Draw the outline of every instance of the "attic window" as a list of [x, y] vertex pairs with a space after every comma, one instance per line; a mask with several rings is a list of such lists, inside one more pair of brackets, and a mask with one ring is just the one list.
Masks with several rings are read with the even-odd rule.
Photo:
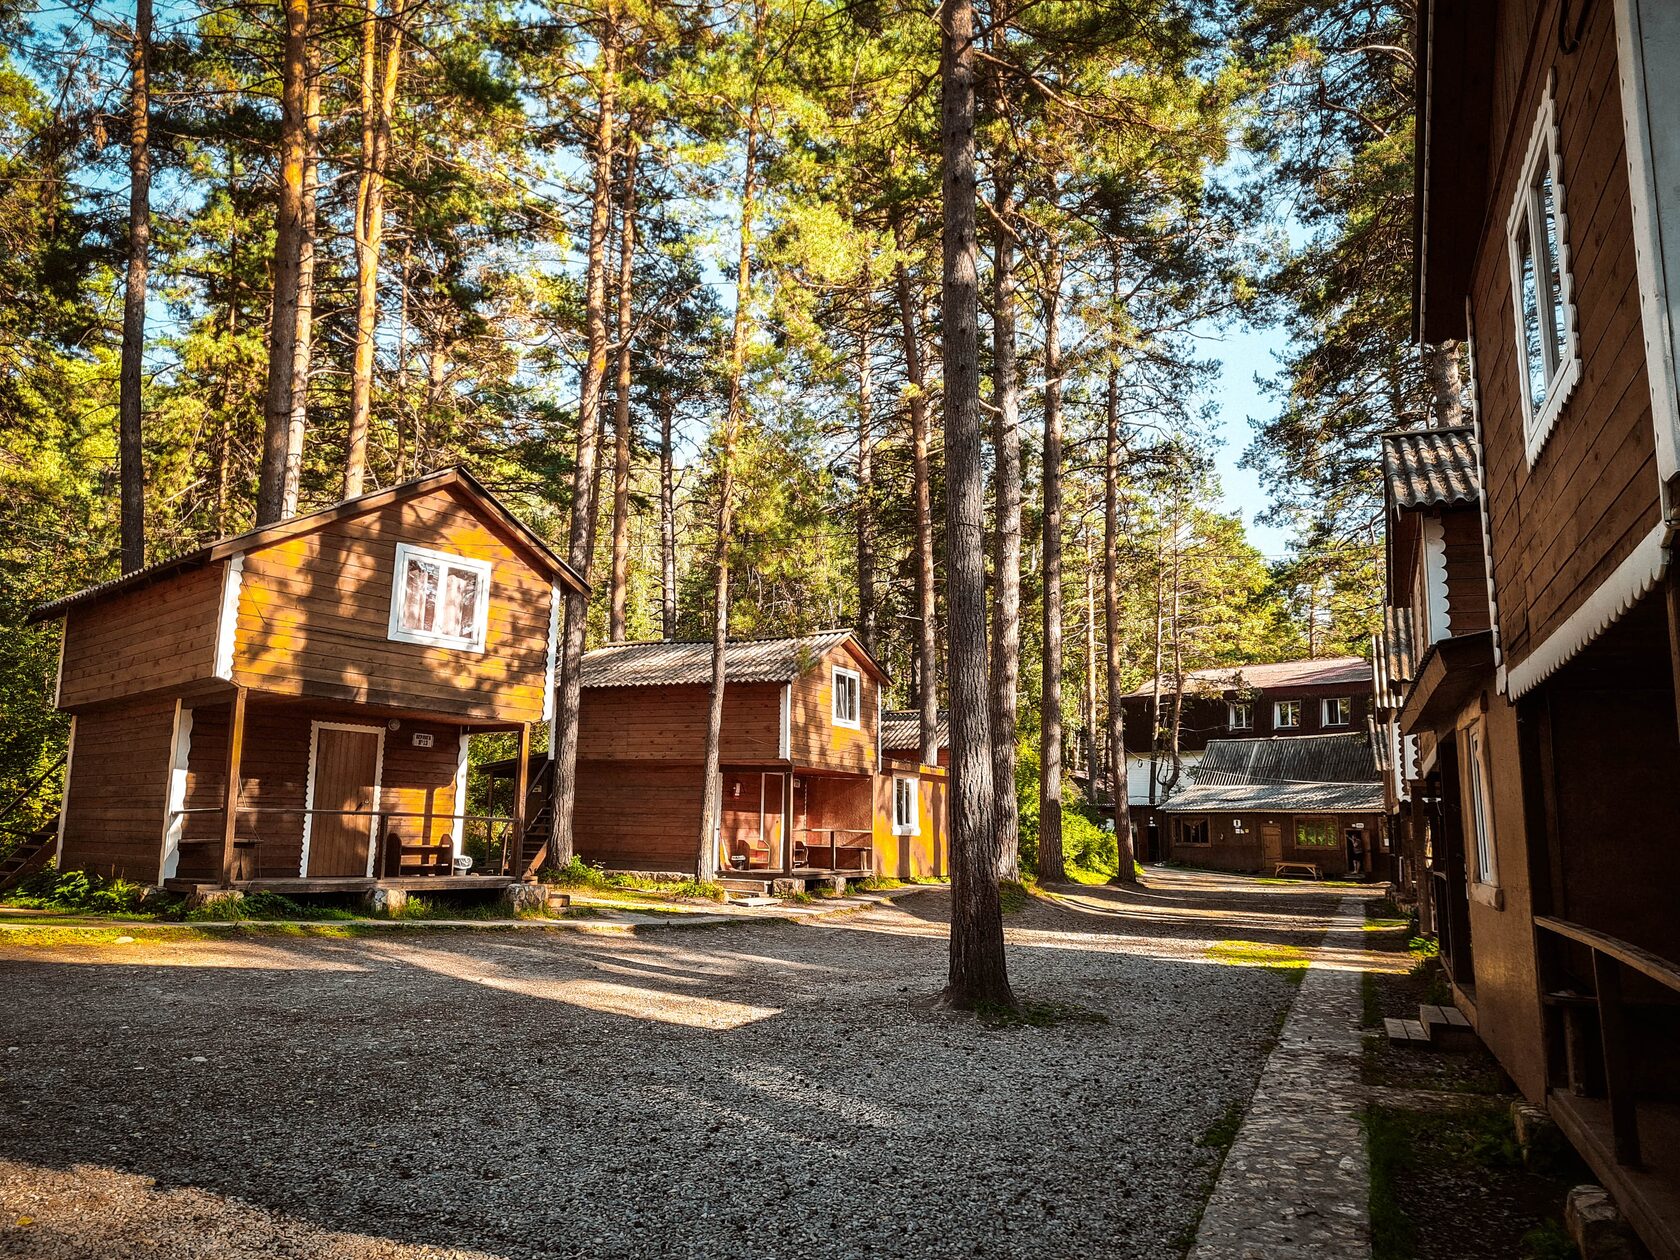
[[1348, 725], [1351, 717], [1351, 700], [1347, 697], [1324, 698], [1321, 702], [1321, 724], [1326, 727]]
[[1519, 374], [1523, 397], [1527, 456], [1531, 464], [1536, 460], [1565, 401], [1579, 378], [1581, 368], [1575, 319], [1554, 98], [1549, 84], [1529, 144], [1507, 225]]
[[856, 729], [861, 727], [861, 674], [857, 671], [836, 666], [833, 671], [833, 704], [832, 713], [834, 725]]
[[482, 651], [485, 644], [491, 565], [486, 562], [398, 543], [388, 638], [401, 642]]

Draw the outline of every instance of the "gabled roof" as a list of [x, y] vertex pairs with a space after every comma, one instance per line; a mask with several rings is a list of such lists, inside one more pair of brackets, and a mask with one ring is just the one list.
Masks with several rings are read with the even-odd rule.
[[1382, 783], [1360, 784], [1327, 784], [1294, 785], [1192, 785], [1168, 800], [1161, 808], [1168, 813], [1253, 812], [1273, 811], [1292, 813], [1381, 813], [1385, 805]]
[[28, 613], [27, 621], [40, 621], [59, 617], [74, 609], [167, 579], [175, 575], [330, 525], [444, 488], [461, 494], [499, 524], [542, 571], [579, 592], [589, 589], [583, 579], [540, 538], [494, 497], [489, 490], [464, 468], [453, 467], [433, 472], [396, 486], [365, 494], [313, 512], [231, 536], [39, 606]]
[[[588, 652], [582, 657], [581, 686], [588, 688], [710, 684], [712, 676], [712, 641], [697, 641], [649, 641], [607, 645]], [[873, 675], [883, 681], [887, 676], [849, 629], [837, 629], [799, 637], [730, 640], [725, 647], [725, 670], [727, 681], [740, 683], [787, 682], [798, 678], [835, 647], [848, 642]]]
[[1276, 810], [1301, 813], [1381, 811], [1384, 803], [1380, 774], [1370, 733], [1210, 741], [1194, 774], [1194, 782], [1170, 800], [1165, 808], [1172, 812]]
[[1382, 457], [1384, 476], [1392, 506], [1402, 509], [1476, 503], [1480, 494], [1473, 428], [1461, 426], [1450, 428], [1429, 428], [1389, 433], [1382, 436]]
[[[883, 748], [892, 749], [918, 748], [920, 741], [920, 713], [914, 710], [889, 710], [882, 714], [881, 740]], [[949, 715], [947, 710], [940, 709], [936, 729], [937, 748], [943, 748], [949, 745]]]
[[[1350, 656], [1234, 666], [1222, 666], [1190, 671], [1185, 675], [1185, 691], [1251, 689], [1261, 690], [1340, 685], [1368, 685], [1371, 680], [1371, 663], [1362, 657]], [[1153, 694], [1152, 684], [1147, 683], [1124, 696], [1125, 700], [1147, 698]], [[1161, 680], [1161, 693], [1168, 696], [1173, 690], [1173, 679], [1164, 675]]]

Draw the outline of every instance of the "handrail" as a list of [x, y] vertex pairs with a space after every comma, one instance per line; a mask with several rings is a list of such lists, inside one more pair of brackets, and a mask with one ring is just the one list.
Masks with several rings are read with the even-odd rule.
[[1680, 991], [1680, 966], [1638, 946], [1590, 928], [1551, 916], [1534, 916], [1535, 926], [1584, 945], [1633, 969], [1668, 988]]
[[54, 762], [6, 805], [0, 812], [0, 820], [4, 819], [33, 794], [54, 773], [65, 766], [68, 759], [68, 752], [60, 754]]

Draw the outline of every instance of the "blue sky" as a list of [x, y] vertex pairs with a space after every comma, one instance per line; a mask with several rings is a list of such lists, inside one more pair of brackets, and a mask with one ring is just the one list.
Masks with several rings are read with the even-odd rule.
[[1278, 330], [1240, 326], [1225, 331], [1208, 350], [1220, 360], [1221, 370], [1211, 395], [1219, 407], [1217, 422], [1223, 444], [1215, 455], [1227, 510], [1241, 511], [1251, 542], [1271, 560], [1288, 553], [1288, 530], [1254, 523], [1271, 502], [1253, 471], [1236, 466], [1251, 439], [1250, 416], [1270, 416], [1278, 410], [1275, 401], [1260, 393], [1254, 378], [1273, 376], [1278, 368], [1272, 351], [1281, 344], [1282, 333]]

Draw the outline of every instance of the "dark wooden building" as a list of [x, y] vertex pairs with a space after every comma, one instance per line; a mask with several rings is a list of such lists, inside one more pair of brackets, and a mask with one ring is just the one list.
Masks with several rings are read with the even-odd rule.
[[[183, 888], [211, 885], [303, 891], [370, 886], [377, 880], [464, 881], [526, 875], [521, 794], [503, 816], [472, 815], [465, 800], [468, 741], [479, 733], [515, 731], [527, 745], [532, 725], [550, 720], [556, 620], [563, 586], [584, 589], [574, 573], [465, 471], [448, 470], [213, 544], [33, 610], [32, 618], [64, 620], [57, 704], [72, 716], [70, 755], [58, 836], [59, 866]], [[475, 853], [471, 875], [456, 869]]]
[[[1411, 679], [1399, 679], [1398, 731], [1417, 739], [1418, 763], [1407, 771], [1426, 802], [1430, 881], [1457, 1002], [1524, 1093], [1547, 1107], [1658, 1257], [1680, 1258], [1680, 915], [1680, 737], [1675, 700], [1679, 597], [1672, 551], [1680, 510], [1680, 385], [1675, 371], [1680, 302], [1680, 24], [1667, 0], [1520, 0], [1494, 5], [1457, 0], [1420, 8], [1416, 316], [1422, 342], [1466, 344], [1487, 600], [1485, 627], [1417, 638]], [[1390, 519], [1398, 550], [1390, 586], [1429, 584], [1416, 561], [1405, 569], [1406, 519]]]

